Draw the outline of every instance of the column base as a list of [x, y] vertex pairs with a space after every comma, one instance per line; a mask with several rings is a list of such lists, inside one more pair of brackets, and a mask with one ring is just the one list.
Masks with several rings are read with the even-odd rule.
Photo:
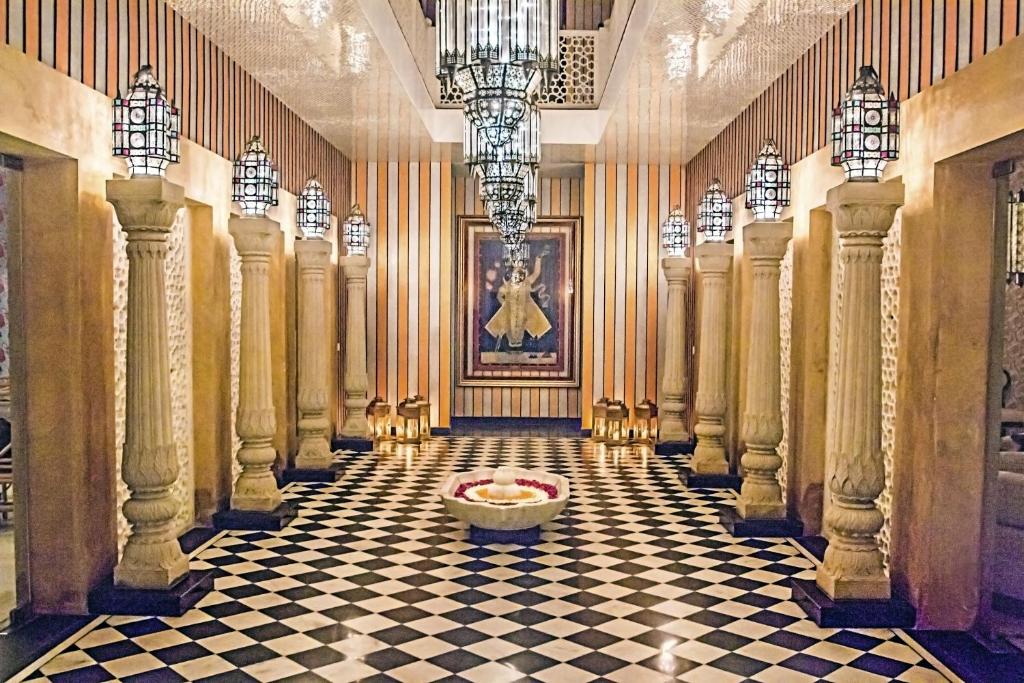
[[371, 439], [352, 437], [341, 436], [332, 439], [331, 446], [333, 451], [345, 450], [346, 451], [353, 451], [363, 453], [373, 451], [373, 442]]
[[486, 529], [471, 525], [469, 534], [471, 543], [480, 545], [499, 544], [530, 545], [539, 543], [541, 529], [540, 525], [529, 528], [518, 530], [496, 530]]
[[789, 518], [777, 519], [743, 518], [735, 508], [726, 508], [719, 514], [719, 522], [732, 536], [740, 538], [773, 537], [800, 537], [803, 532], [802, 522]]
[[215, 569], [207, 570], [191, 570], [174, 585], [165, 589], [139, 589], [113, 585], [112, 577], [90, 592], [88, 598], [88, 608], [91, 615], [117, 615], [178, 617], [194, 607], [200, 600], [213, 590]]
[[213, 515], [213, 526], [220, 530], [249, 530], [280, 531], [293, 521], [298, 515], [298, 508], [286, 502], [269, 512], [234, 510], [224, 510]]
[[682, 440], [678, 441], [661, 441], [655, 444], [654, 452], [659, 455], [667, 455], [692, 454], [694, 450], [695, 446], [693, 441]]
[[828, 628], [913, 628], [916, 621], [916, 609], [902, 598], [895, 597], [885, 600], [832, 600], [816, 584], [814, 580], [800, 579], [791, 579], [792, 598], [819, 627]]
[[327, 468], [305, 468], [295, 467], [284, 470], [282, 474], [282, 478], [285, 483], [300, 482], [325, 482], [332, 483], [338, 481], [342, 476], [344, 469], [340, 463], [336, 463]]
[[738, 475], [728, 473], [722, 474], [694, 474], [689, 467], [681, 467], [679, 470], [679, 479], [687, 489], [730, 489], [735, 491], [739, 491], [742, 484], [742, 477]]

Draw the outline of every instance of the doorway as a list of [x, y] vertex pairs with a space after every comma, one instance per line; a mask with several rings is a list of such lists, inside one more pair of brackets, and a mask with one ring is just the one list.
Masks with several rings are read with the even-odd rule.
[[20, 227], [21, 159], [0, 154], [0, 632], [10, 625], [13, 613], [27, 602], [27, 564], [24, 560], [27, 529], [23, 516], [16, 513], [15, 506], [19, 496], [24, 497], [27, 492], [16, 489], [12, 441], [11, 408], [10, 328], [11, 324], [9, 275], [10, 233]]

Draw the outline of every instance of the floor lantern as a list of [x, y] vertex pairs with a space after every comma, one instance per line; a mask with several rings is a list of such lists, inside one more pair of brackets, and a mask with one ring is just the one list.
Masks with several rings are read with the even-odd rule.
[[431, 426], [430, 422], [431, 412], [431, 405], [429, 401], [421, 395], [417, 394], [414, 398], [420, 411], [419, 426], [420, 441], [429, 440], [431, 435]]
[[603, 442], [607, 439], [607, 409], [609, 402], [608, 397], [601, 397], [595, 404], [593, 408], [593, 416], [591, 436], [594, 441]]
[[652, 446], [657, 442], [658, 428], [658, 409], [656, 405], [648, 399], [645, 399], [635, 407], [635, 411], [633, 433], [634, 440], [641, 444]]
[[619, 400], [613, 400], [608, 403], [606, 415], [606, 443], [610, 446], [623, 446], [628, 444], [629, 440], [629, 432], [628, 428], [629, 410], [623, 402]]
[[366, 410], [366, 415], [370, 428], [370, 432], [374, 442], [379, 442], [388, 440], [391, 436], [391, 406], [379, 396], [371, 401]]
[[396, 435], [396, 442], [404, 444], [418, 444], [420, 441], [420, 410], [417, 402], [415, 398], [410, 397], [399, 403], [397, 410]]

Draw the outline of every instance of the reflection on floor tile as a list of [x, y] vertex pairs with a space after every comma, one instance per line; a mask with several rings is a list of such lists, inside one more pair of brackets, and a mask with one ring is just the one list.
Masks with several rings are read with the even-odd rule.
[[[292, 485], [286, 496], [302, 505], [299, 520], [280, 533], [234, 532], [201, 553], [193, 564], [219, 569], [215, 590], [195, 610], [178, 619], [112, 619], [49, 661], [37, 674], [55, 681], [170, 680], [480, 681], [666, 681], [939, 681], [945, 679], [891, 631], [818, 629], [789, 601], [788, 578], [812, 575], [810, 563], [785, 541], [731, 538], [717, 525], [717, 513], [729, 493], [685, 490], [676, 478], [677, 461], [627, 449], [607, 450], [576, 438], [435, 438], [423, 448], [351, 457], [344, 479], [336, 483]], [[446, 517], [435, 491], [449, 473], [498, 463], [546, 469], [569, 477], [573, 488], [570, 504], [534, 547], [469, 545], [464, 526]]]

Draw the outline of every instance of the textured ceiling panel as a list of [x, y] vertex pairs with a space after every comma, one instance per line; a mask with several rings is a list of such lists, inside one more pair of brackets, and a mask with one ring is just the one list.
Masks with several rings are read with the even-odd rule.
[[[651, 163], [682, 163], [691, 158], [852, 6], [854, 0], [616, 0], [617, 15], [645, 3], [656, 5], [623, 86], [599, 104], [610, 115], [601, 145], [549, 145], [545, 150], [546, 161], [569, 163], [590, 160]], [[172, 5], [306, 120], [353, 159], [447, 158], [459, 151], [451, 146], [433, 143], [406, 91], [361, 10], [358, 0], [170, 0]], [[416, 0], [372, 0], [388, 3], [408, 42], [398, 48], [411, 52], [421, 72], [425, 72], [432, 48], [424, 39], [423, 27], [409, 23], [425, 21]], [[598, 45], [616, 55], [622, 46]]]

